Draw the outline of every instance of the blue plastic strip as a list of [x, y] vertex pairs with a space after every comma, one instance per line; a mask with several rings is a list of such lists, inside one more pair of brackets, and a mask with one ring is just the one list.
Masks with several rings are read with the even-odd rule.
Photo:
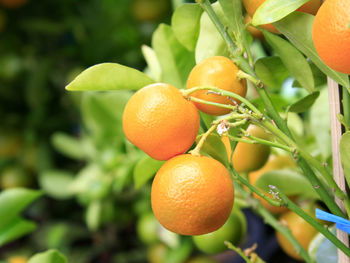
[[316, 218], [327, 221], [335, 223], [337, 228], [341, 230], [350, 234], [350, 221], [347, 220], [343, 218], [329, 213], [316, 208], [316, 213], [315, 211], [316, 217]]

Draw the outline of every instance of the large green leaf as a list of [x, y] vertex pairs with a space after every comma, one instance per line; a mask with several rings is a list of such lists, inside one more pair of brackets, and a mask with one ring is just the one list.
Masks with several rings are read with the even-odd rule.
[[317, 199], [318, 196], [312, 186], [305, 177], [305, 176], [294, 170], [288, 169], [284, 169], [280, 170], [276, 170], [267, 172], [261, 176], [259, 178], [256, 182], [255, 185], [261, 189], [267, 192], [270, 190], [269, 185], [273, 185], [277, 187], [280, 191], [287, 195], [300, 195], [312, 197]]
[[325, 160], [330, 156], [331, 152], [331, 148], [330, 125], [330, 118], [328, 96], [328, 91], [326, 87], [322, 89], [319, 97], [314, 104], [310, 111], [310, 129], [312, 133], [315, 137], [318, 148], [324, 160]]
[[31, 190], [19, 188], [13, 188], [15, 189], [4, 190], [0, 195], [0, 231], [16, 218], [20, 212], [36, 199], [42, 195], [42, 192], [38, 191]]
[[70, 186], [74, 180], [74, 176], [71, 173], [63, 171], [53, 170], [49, 170], [51, 171], [46, 171], [40, 174], [39, 178], [39, 182], [41, 187], [45, 192], [45, 193], [54, 198], [59, 199], [66, 199], [70, 198], [74, 194], [70, 190]]
[[200, 18], [203, 11], [199, 4], [193, 4], [187, 3], [181, 5], [177, 7], [172, 17], [171, 26], [173, 30], [176, 37], [180, 43], [190, 51], [194, 51], [198, 38], [199, 34], [200, 22]]
[[[207, 13], [203, 13], [201, 18], [200, 25], [200, 32], [195, 51], [196, 63], [198, 63], [205, 59], [209, 57], [216, 56], [230, 56], [228, 51], [226, 42], [225, 42], [215, 26], [212, 22]], [[228, 23], [226, 19], [223, 11], [218, 1], [212, 5], [215, 12], [225, 26], [228, 26]]]
[[347, 75], [338, 72], [328, 67], [321, 59], [318, 55], [313, 43], [312, 36], [312, 27], [314, 19], [314, 16], [312, 15], [300, 12], [294, 12], [281, 20], [275, 23], [274, 24], [278, 30], [282, 33], [301, 51], [308, 57], [312, 60], [315, 65], [324, 73], [333, 79], [340, 84], [345, 87], [349, 87], [349, 79]]
[[290, 72], [294, 78], [298, 80], [302, 87], [309, 91], [311, 94], [314, 90], [314, 81], [312, 72], [310, 66], [304, 56], [292, 45], [287, 41], [278, 36], [271, 33], [265, 30], [264, 29], [263, 33], [267, 42], [272, 46], [281, 59], [283, 63]]
[[71, 83], [66, 86], [66, 89], [72, 91], [96, 91], [119, 90], [137, 90], [147, 85], [154, 83], [154, 81], [145, 74], [135, 69], [124, 66], [119, 64], [113, 63], [101, 63], [103, 64], [98, 64], [87, 69], [77, 76]]
[[282, 0], [284, 1], [278, 0], [267, 0], [257, 9], [253, 17], [252, 21], [253, 25], [261, 25], [265, 24], [272, 23], [281, 19], [296, 10], [305, 3], [309, 1], [310, 0]]
[[340, 148], [341, 160], [344, 171], [344, 173], [348, 176], [350, 176], [350, 132], [347, 132], [343, 134], [340, 142]]
[[67, 260], [64, 255], [59, 252], [59, 251], [53, 249], [40, 253], [36, 254], [29, 259], [28, 263], [67, 263]]
[[17, 218], [13, 218], [11, 222], [3, 228], [0, 231], [0, 247], [12, 241], [32, 232], [36, 229], [36, 224], [30, 221], [22, 219], [23, 218], [15, 217]]
[[147, 181], [153, 177], [158, 170], [164, 163], [164, 161], [160, 161], [150, 158], [152, 157], [147, 156], [146, 157], [140, 160], [136, 165], [133, 172], [135, 187], [137, 189], [144, 185]]
[[271, 56], [269, 57], [265, 57], [258, 59], [255, 63], [255, 70], [257, 75], [261, 81], [271, 89], [278, 91], [280, 91], [281, 87], [283, 83], [289, 75], [289, 73], [279, 57], [275, 56]]
[[173, 85], [178, 88], [185, 88], [188, 76], [190, 72], [195, 65], [194, 54], [181, 45], [175, 36], [174, 32], [170, 26], [161, 23], [153, 34], [152, 41], [152, 46], [156, 54], [162, 70], [162, 81]]

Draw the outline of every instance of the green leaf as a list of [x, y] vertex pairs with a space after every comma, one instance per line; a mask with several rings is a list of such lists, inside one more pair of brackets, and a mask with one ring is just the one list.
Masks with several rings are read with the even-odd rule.
[[[228, 165], [228, 161], [226, 149], [224, 144], [221, 139], [221, 137], [215, 134], [210, 134], [205, 141], [201, 149], [201, 152], [204, 152], [225, 165]], [[196, 138], [196, 139], [197, 144], [202, 136], [202, 135]]]
[[269, 185], [273, 185], [277, 187], [280, 191], [287, 195], [301, 195], [315, 198], [319, 197], [309, 182], [305, 177], [305, 176], [294, 170], [288, 169], [282, 169], [280, 170], [275, 170], [267, 172], [260, 176], [256, 182], [255, 185], [267, 193], [270, 190]]
[[272, 46], [281, 59], [283, 63], [293, 76], [302, 86], [304, 88], [311, 93], [314, 91], [314, 81], [311, 69], [307, 61], [303, 55], [292, 45], [287, 41], [278, 36], [271, 33], [263, 29], [263, 33], [267, 42]]
[[[314, 63], [310, 60], [308, 60], [308, 62], [311, 68], [313, 74], [315, 85], [315, 87], [317, 87], [325, 85], [327, 82], [327, 77]], [[300, 83], [296, 80], [295, 79], [292, 85], [294, 87], [301, 87]]]
[[83, 160], [86, 156], [82, 142], [79, 139], [60, 132], [55, 132], [51, 138], [52, 143], [56, 150], [68, 157], [73, 158], [71, 159]]
[[188, 76], [190, 72], [195, 65], [194, 54], [181, 45], [175, 36], [173, 31], [171, 27], [161, 23], [153, 34], [152, 41], [152, 46], [156, 54], [162, 69], [162, 82], [168, 83], [178, 88], [185, 88]]
[[347, 132], [343, 134], [340, 142], [340, 148], [341, 160], [344, 171], [344, 173], [348, 176], [350, 176], [350, 132]]
[[215, 116], [211, 115], [209, 115], [200, 111], [199, 112], [199, 113], [201, 121], [201, 125], [204, 125], [205, 130], [209, 129], [210, 128], [212, 123], [216, 118]]
[[277, 0], [268, 0], [264, 2], [260, 5], [260, 6], [256, 11], [253, 17], [252, 22], [254, 26], [272, 23], [281, 19], [296, 10], [304, 4], [310, 0], [283, 0], [285, 1]]
[[31, 203], [42, 195], [42, 192], [38, 191], [31, 190], [19, 188], [13, 188], [15, 189], [4, 190], [0, 195], [0, 230], [7, 226], [15, 217], [17, 217], [20, 212], [24, 209]]
[[123, 140], [124, 136], [122, 128], [122, 116], [125, 106], [132, 94], [128, 91], [117, 91], [113, 92], [108, 92], [102, 93], [92, 92], [84, 93], [82, 104], [82, 114], [84, 123], [88, 129], [92, 134], [101, 137], [102, 141], [111, 145], [115, 141], [119, 141]]
[[310, 129], [312, 133], [315, 137], [318, 148], [324, 160], [325, 160], [330, 156], [331, 152], [331, 148], [330, 125], [330, 118], [328, 96], [328, 91], [326, 87], [322, 89], [319, 97], [314, 104], [310, 111]]
[[32, 232], [36, 229], [36, 224], [30, 221], [22, 219], [23, 218], [15, 217], [17, 218], [12, 218], [12, 221], [7, 225], [3, 228], [1, 229], [0, 234], [0, 247], [10, 242], [19, 238]]
[[66, 199], [71, 198], [73, 194], [70, 190], [70, 186], [74, 180], [75, 179], [73, 175], [72, 174], [68, 172], [55, 170], [50, 170], [52, 171], [46, 171], [40, 174], [39, 178], [39, 182], [40, 186], [45, 192], [47, 194], [52, 197], [56, 199]]
[[102, 209], [102, 205], [100, 201], [95, 201], [90, 203], [86, 211], [86, 218], [85, 216], [86, 223], [89, 229], [93, 231], [95, 231], [98, 229], [102, 222], [102, 213], [101, 215]]
[[289, 73], [279, 57], [275, 56], [271, 56], [269, 57], [265, 57], [258, 59], [255, 63], [255, 70], [257, 75], [262, 82], [271, 89], [278, 91], [280, 91], [281, 88], [283, 83], [289, 75]]
[[343, 74], [336, 71], [328, 67], [321, 59], [318, 55], [313, 43], [312, 36], [312, 27], [314, 19], [314, 16], [312, 15], [300, 12], [296, 12], [289, 15], [283, 19], [273, 24], [282, 33], [302, 52], [313, 61], [314, 64], [324, 73], [333, 79], [340, 84], [345, 87], [349, 87], [349, 82], [348, 75]]
[[161, 77], [162, 71], [156, 54], [152, 48], [146, 45], [142, 45], [141, 49], [142, 51], [142, 53], [147, 63], [150, 75], [150, 77], [156, 81], [156, 82], [160, 82], [161, 81]]
[[200, 22], [200, 18], [203, 11], [199, 4], [193, 4], [187, 3], [181, 5], [177, 7], [173, 14], [171, 22], [171, 26], [173, 30], [176, 37], [180, 43], [190, 51], [194, 51], [198, 38], [199, 34]]
[[166, 162], [162, 161], [155, 160], [148, 156], [146, 156], [146, 157], [140, 160], [136, 165], [134, 169], [133, 175], [134, 179], [135, 187], [137, 189], [141, 188], [149, 179], [151, 179], [158, 170], [158, 169]]
[[102, 63], [91, 67], [85, 70], [74, 79], [71, 83], [66, 86], [66, 89], [70, 91], [97, 91], [120, 90], [137, 90], [147, 85], [154, 83], [154, 81], [145, 74], [135, 69], [131, 68], [115, 63]]
[[[200, 25], [200, 31], [199, 36], [196, 47], [195, 53], [196, 63], [198, 63], [205, 59], [209, 57], [216, 56], [230, 56], [228, 51], [226, 42], [225, 42], [215, 26], [212, 22], [207, 13], [203, 13], [201, 18]], [[211, 4], [215, 12], [225, 26], [228, 26], [228, 23], [226, 19], [222, 9], [218, 2]]]
[[67, 263], [67, 260], [63, 254], [62, 254], [58, 251], [54, 249], [51, 249], [45, 252], [39, 253], [38, 253], [33, 256], [29, 259], [28, 263]]
[[[270, 98], [275, 106], [277, 111], [280, 112], [284, 112], [286, 107], [288, 106], [288, 102], [281, 96], [276, 94], [269, 94]], [[259, 97], [257, 98], [252, 100], [252, 102], [259, 110], [263, 112], [265, 109], [265, 105], [261, 98]]]
[[299, 113], [305, 112], [307, 110], [312, 106], [319, 96], [320, 92], [318, 91], [315, 92], [306, 96], [294, 103], [289, 107], [289, 111]]

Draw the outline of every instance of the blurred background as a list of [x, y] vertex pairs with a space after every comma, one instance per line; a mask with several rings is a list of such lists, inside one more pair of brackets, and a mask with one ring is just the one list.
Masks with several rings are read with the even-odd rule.
[[[182, 1], [158, 0], [90, 0], [83, 1], [61, 0], [0, 0], [0, 190], [21, 187], [42, 190], [45, 194], [26, 209], [22, 215], [38, 225], [29, 235], [19, 234], [5, 240], [0, 233], [0, 261], [12, 263], [25, 263], [33, 254], [55, 247], [68, 258], [68, 262], [79, 263], [106, 262], [178, 262], [243, 262], [233, 251], [210, 257], [194, 246], [192, 239], [171, 233], [159, 226], [151, 213], [150, 200], [150, 181], [134, 183], [133, 179], [146, 162], [153, 162], [124, 139], [121, 127], [121, 117], [124, 106], [131, 94], [127, 91], [108, 93], [67, 93], [64, 88], [74, 77], [87, 67], [104, 62], [115, 62], [144, 71], [145, 65], [141, 50], [141, 45], [150, 45], [152, 33], [161, 22], [170, 24], [172, 9]], [[262, 243], [257, 252], [264, 259], [276, 258], [275, 262], [289, 262], [279, 249], [272, 230], [268, 228], [250, 211], [244, 211], [244, 218], [239, 223], [244, 230], [248, 221], [248, 235], [236, 233], [236, 240], [241, 240], [244, 248], [256, 242]], [[151, 178], [155, 171], [147, 171]]]

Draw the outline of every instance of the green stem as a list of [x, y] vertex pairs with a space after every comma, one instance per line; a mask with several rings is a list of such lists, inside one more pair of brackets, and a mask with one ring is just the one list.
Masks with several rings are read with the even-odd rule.
[[276, 187], [272, 186], [270, 186], [271, 190], [283, 200], [287, 207], [293, 211], [301, 217], [307, 222], [314, 227], [317, 231], [321, 233], [330, 241], [337, 247], [345, 253], [343, 254], [345, 254], [350, 257], [350, 249], [345, 246], [341, 241], [326, 228], [312, 217], [301, 209], [301, 208], [292, 202], [286, 195], [279, 191]]
[[218, 125], [219, 124], [214, 124], [204, 133], [200, 139], [200, 140], [194, 149], [189, 152], [191, 154], [195, 156], [200, 156], [200, 151], [205, 141], [212, 132], [215, 131], [215, 130]]
[[247, 79], [251, 81], [255, 86], [257, 86], [261, 85], [261, 81], [260, 81], [253, 76], [241, 70], [240, 69], [237, 73], [237, 77], [240, 79]]
[[224, 243], [228, 248], [229, 249], [233, 250], [234, 251], [238, 254], [244, 259], [246, 263], [253, 263], [244, 253], [240, 248], [236, 247], [231, 243], [227, 241], [224, 241]]
[[349, 127], [350, 125], [350, 95], [347, 89], [343, 88], [342, 89], [342, 112], [343, 112], [346, 125], [346, 127]]
[[255, 113], [260, 116], [261, 119], [263, 115], [249, 100], [248, 100], [239, 95], [235, 93], [231, 92], [221, 89], [215, 87], [207, 86], [203, 86], [199, 87], [195, 87], [187, 90], [182, 90], [184, 97], [188, 98], [191, 93], [201, 90], [207, 90], [212, 91], [218, 94], [218, 95], [230, 97], [238, 100], [245, 104], [248, 107]]
[[219, 107], [224, 108], [231, 109], [232, 111], [237, 109], [237, 107], [235, 106], [224, 104], [217, 103], [204, 100], [194, 97], [188, 97], [189, 100], [194, 102], [210, 105]]

